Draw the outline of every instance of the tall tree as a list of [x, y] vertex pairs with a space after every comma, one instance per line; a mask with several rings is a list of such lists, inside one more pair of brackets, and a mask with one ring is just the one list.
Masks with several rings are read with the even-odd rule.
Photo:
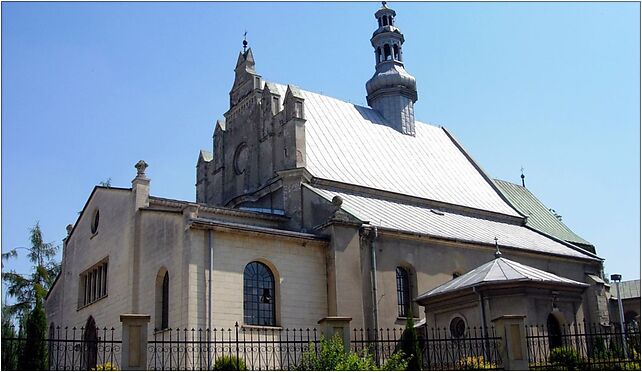
[[[2, 279], [6, 284], [6, 288], [7, 294], [15, 298], [16, 302], [11, 305], [7, 305], [7, 311], [10, 316], [16, 316], [25, 317], [35, 306], [38, 293], [40, 300], [44, 297], [51, 287], [60, 270], [60, 265], [54, 259], [59, 247], [51, 243], [46, 243], [43, 238], [41, 230], [38, 222], [30, 229], [29, 234], [31, 247], [20, 248], [27, 251], [27, 257], [32, 264], [32, 273], [27, 275], [17, 273], [13, 270], [2, 273]], [[17, 257], [17, 247], [7, 252], [1, 254], [3, 260]]]
[[18, 362], [18, 369], [23, 370], [47, 370], [47, 354], [45, 337], [47, 326], [45, 313], [43, 308], [40, 290], [35, 289], [35, 303], [32, 311], [29, 313], [26, 324], [26, 341]]

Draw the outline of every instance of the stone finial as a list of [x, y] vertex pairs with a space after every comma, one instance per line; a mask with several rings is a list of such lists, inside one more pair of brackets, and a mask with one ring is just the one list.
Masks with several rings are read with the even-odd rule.
[[502, 254], [499, 249], [498, 242], [498, 238], [496, 237], [494, 238], [496, 251], [495, 254], [495, 258], [497, 259], [502, 257]]
[[72, 230], [73, 230], [73, 226], [72, 224], [68, 224], [66, 227], [67, 234], [68, 236], [70, 235]]
[[343, 199], [341, 196], [337, 195], [335, 195], [332, 200], [332, 204], [336, 206], [337, 207], [341, 207], [343, 203]]
[[148, 166], [148, 165], [144, 160], [139, 160], [135, 165], [136, 170], [137, 168], [137, 177], [140, 177], [145, 178], [145, 171]]

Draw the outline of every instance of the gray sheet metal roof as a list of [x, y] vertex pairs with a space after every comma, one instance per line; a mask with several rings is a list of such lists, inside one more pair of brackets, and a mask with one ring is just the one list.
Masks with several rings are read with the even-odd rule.
[[334, 191], [305, 185], [329, 201], [337, 194], [343, 199], [342, 209], [362, 221], [367, 221], [371, 224], [379, 227], [423, 234], [431, 236], [491, 245], [495, 243], [494, 238], [497, 237], [500, 245], [537, 252], [589, 259], [600, 259], [596, 256], [582, 250], [576, 250], [523, 226], [515, 225], [478, 218], [440, 211], [434, 211], [429, 208], [417, 206], [375, 198], [371, 196], [363, 196]]
[[[382, 190], [515, 216], [520, 215], [501, 198], [491, 185], [459, 149], [442, 128], [416, 121], [416, 137], [404, 135], [386, 125], [384, 119], [377, 111], [311, 92], [300, 90], [305, 102], [306, 169], [315, 177]], [[284, 98], [287, 86], [275, 84]]]
[[566, 225], [556, 218], [543, 203], [536, 198], [527, 188], [505, 181], [496, 179], [494, 182], [498, 188], [517, 210], [528, 217], [527, 224], [529, 226], [568, 242], [591, 245], [591, 243], [582, 238], [569, 229]]
[[[633, 298], [641, 298], [640, 291], [640, 279], [636, 279], [638, 280], [622, 281], [620, 284], [620, 294], [623, 300]], [[615, 283], [611, 283], [611, 290], [612, 298], [617, 298], [617, 291], [615, 287]]]
[[480, 285], [493, 283], [497, 284], [511, 282], [543, 282], [583, 287], [587, 287], [587, 284], [568, 279], [563, 277], [504, 258], [497, 258], [441, 285], [419, 296], [417, 299], [423, 299]]

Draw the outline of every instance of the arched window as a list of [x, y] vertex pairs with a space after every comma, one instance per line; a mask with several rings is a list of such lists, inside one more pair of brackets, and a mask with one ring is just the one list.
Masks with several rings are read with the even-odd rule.
[[389, 25], [388, 24], [387, 20], [388, 21], [387, 17], [383, 16], [385, 17], [382, 17], [383, 22], [383, 26]]
[[161, 330], [169, 328], [169, 273], [165, 268], [161, 268], [156, 279], [156, 296], [155, 329]]
[[83, 336], [82, 359], [84, 365], [82, 369], [87, 370], [95, 369], [97, 363], [98, 341], [98, 334], [96, 324], [93, 317], [89, 316], [84, 328], [83, 332]]
[[399, 317], [408, 317], [410, 314], [410, 283], [408, 271], [402, 267], [397, 267], [396, 270], [397, 297], [398, 307], [398, 313]]
[[391, 58], [391, 51], [390, 46], [389, 44], [385, 44], [384, 47], [384, 60], [390, 60]]
[[270, 269], [264, 264], [255, 261], [250, 263], [245, 267], [244, 274], [244, 322], [249, 325], [276, 326], [275, 307], [275, 289], [274, 276]]
[[549, 346], [550, 350], [551, 350], [557, 347], [562, 346], [562, 335], [560, 323], [557, 319], [553, 314], [549, 314], [547, 320], [547, 327]]
[[166, 272], [163, 279], [162, 288], [162, 312], [161, 325], [162, 329], [167, 329], [169, 324], [168, 320], [169, 300], [169, 276], [168, 272]]
[[394, 58], [395, 60], [399, 60], [399, 49], [397, 44], [394, 44], [393, 46]]
[[381, 62], [382, 61], [381, 56], [381, 49], [379, 46], [377, 49], [377, 63]]

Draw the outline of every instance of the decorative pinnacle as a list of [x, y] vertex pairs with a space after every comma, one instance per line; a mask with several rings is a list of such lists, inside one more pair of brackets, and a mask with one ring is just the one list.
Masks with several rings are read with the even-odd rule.
[[144, 160], [140, 160], [135, 164], [135, 168], [137, 169], [137, 177], [145, 177], [145, 171], [148, 166], [148, 165]]
[[243, 45], [243, 53], [246, 53], [247, 46], [248, 44], [246, 36], [247, 36], [247, 32], [245, 29], [244, 36], [243, 34], [244, 38], [242, 43]]
[[387, 2], [385, 1], [380, 2], [382, 3], [383, 8], [387, 8]]
[[501, 258], [502, 256], [502, 254], [499, 249], [498, 242], [498, 238], [496, 237], [494, 238], [496, 250], [495, 254], [495, 258]]

